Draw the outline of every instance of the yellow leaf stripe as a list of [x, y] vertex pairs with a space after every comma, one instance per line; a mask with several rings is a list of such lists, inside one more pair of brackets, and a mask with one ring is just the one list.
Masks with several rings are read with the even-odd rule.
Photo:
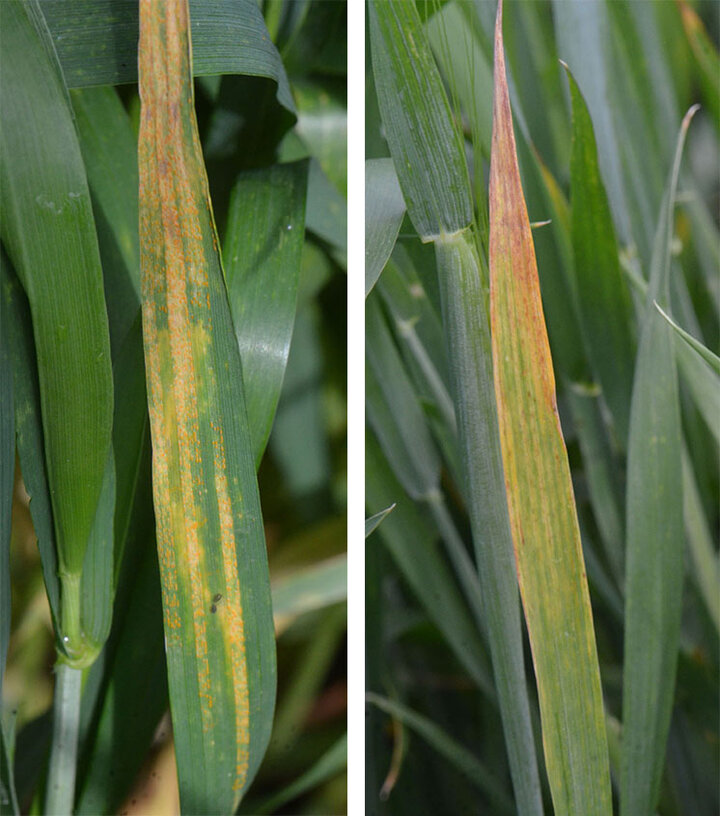
[[[251, 711], [246, 642], [247, 637], [238, 556], [253, 559], [246, 571], [267, 569], [257, 493], [244, 495], [227, 447], [243, 432], [244, 409], [232, 384], [241, 382], [240, 361], [232, 332], [206, 178], [193, 106], [188, 0], [141, 0], [139, 63], [142, 110], [139, 139], [143, 325], [153, 452], [153, 485], [174, 730], [184, 729], [186, 761], [178, 754], [182, 799], [184, 778], [195, 773], [206, 792], [184, 799], [183, 810], [213, 806], [214, 813], [235, 807], [250, 774]], [[272, 627], [268, 588], [267, 617], [253, 623], [263, 633]], [[218, 784], [234, 792], [227, 805], [218, 805]], [[246, 429], [247, 455], [240, 466], [255, 479]], [[274, 654], [262, 683], [274, 683]], [[232, 350], [222, 346], [223, 329], [233, 342]], [[194, 673], [188, 671], [188, 654], [194, 655]], [[250, 548], [258, 539], [261, 558]]]
[[495, 92], [490, 179], [490, 224], [491, 318], [494, 376], [507, 499], [521, 595], [526, 617], [538, 688], [547, 768], [556, 814], [611, 814], [610, 778], [599, 672], [588, 590], [568, 461], [557, 412], [553, 368], [543, 313], [532, 235], [520, 181], [505, 70], [502, 35], [502, 2], [499, 3], [495, 38]]

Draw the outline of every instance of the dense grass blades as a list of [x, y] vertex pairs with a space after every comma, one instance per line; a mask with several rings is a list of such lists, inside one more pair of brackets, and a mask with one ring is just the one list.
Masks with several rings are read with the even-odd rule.
[[[369, 223], [365, 238], [376, 242], [367, 260], [367, 388], [366, 503], [369, 516], [397, 504], [367, 539], [368, 812], [388, 816], [432, 812], [500, 811], [499, 791], [515, 812], [712, 816], [718, 810], [718, 551], [718, 324], [720, 151], [717, 115], [717, 8], [700, 0], [673, 3], [521, 1], [503, 4], [504, 29], [498, 25], [497, 3], [448, 2], [377, 2], [369, 7], [370, 62], [366, 123], [367, 173], [376, 202], [383, 191], [377, 170], [396, 178], [408, 213]], [[669, 204], [667, 189], [683, 110], [702, 103], [687, 137], [687, 154]], [[411, 478], [423, 451], [432, 453], [432, 503]], [[383, 405], [402, 382], [403, 400]], [[531, 653], [522, 654], [526, 629]]]

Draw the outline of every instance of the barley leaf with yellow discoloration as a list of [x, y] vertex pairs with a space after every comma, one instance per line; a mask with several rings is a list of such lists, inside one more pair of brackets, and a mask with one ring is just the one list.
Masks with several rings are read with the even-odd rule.
[[142, 0], [140, 10], [140, 87], [142, 110], [139, 142], [140, 228], [144, 341], [153, 450], [153, 482], [170, 692], [182, 810], [189, 813], [231, 813], [257, 770], [269, 738], [275, 695], [275, 647], [264, 535], [244, 399], [240, 359], [225, 288], [194, 111], [187, 0]]
[[608, 757], [599, 669], [575, 504], [566, 450], [557, 414], [554, 375], [543, 314], [533, 242], [519, 174], [505, 69], [502, 33], [502, 3], [498, 8], [495, 39], [495, 90], [490, 185], [490, 262], [492, 339], [495, 388], [508, 505], [522, 599], [526, 617], [538, 687], [547, 770], [556, 813], [609, 815], [612, 811]]

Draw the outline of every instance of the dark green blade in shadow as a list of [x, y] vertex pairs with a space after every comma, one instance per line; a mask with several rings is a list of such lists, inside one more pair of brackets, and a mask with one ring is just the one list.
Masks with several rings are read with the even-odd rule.
[[600, 173], [592, 122], [585, 102], [572, 74], [568, 71], [573, 114], [573, 138], [570, 164], [571, 180], [571, 229], [574, 258], [575, 289], [577, 293], [581, 327], [590, 357], [607, 404], [611, 412], [622, 449], [627, 441], [635, 348], [631, 332], [632, 306], [626, 281], [620, 270], [618, 249], [608, 200]]

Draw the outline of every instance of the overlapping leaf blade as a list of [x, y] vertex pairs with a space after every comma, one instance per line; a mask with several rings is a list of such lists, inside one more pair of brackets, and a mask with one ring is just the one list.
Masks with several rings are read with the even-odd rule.
[[265, 448], [276, 409], [287, 361], [296, 307], [300, 256], [303, 244], [308, 164], [303, 161], [244, 173], [237, 180], [231, 199], [223, 255], [230, 306], [242, 361], [248, 422], [253, 441], [254, 460], [259, 463]]
[[387, 159], [367, 160], [365, 167], [365, 222], [366, 236], [365, 259], [365, 295], [369, 294], [387, 262], [397, 238], [405, 211], [405, 206], [393, 166], [392, 161]]
[[[139, 15], [137, 0], [39, 0], [68, 86], [69, 88], [137, 82], [138, 77], [137, 51]], [[278, 100], [290, 113], [295, 111], [287, 79], [280, 57], [270, 39], [260, 9], [251, 0], [194, 0], [191, 2], [194, 49], [193, 74], [200, 75], [234, 73], [268, 77], [276, 82]]]
[[572, 191], [571, 198], [572, 240], [574, 259], [574, 273], [581, 323], [588, 351], [604, 396], [612, 414], [621, 444], [625, 446], [628, 432], [634, 356], [634, 347], [631, 332], [632, 307], [626, 281], [621, 273], [613, 223], [607, 197], [600, 173], [593, 127], [587, 107], [572, 73], [568, 69], [573, 115], [573, 139], [570, 166]]

